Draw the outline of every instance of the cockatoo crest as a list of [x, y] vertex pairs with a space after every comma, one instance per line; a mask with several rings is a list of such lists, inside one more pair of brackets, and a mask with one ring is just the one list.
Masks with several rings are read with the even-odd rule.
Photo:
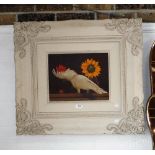
[[66, 66], [59, 64], [56, 68], [56, 72], [63, 72], [67, 70]]
[[52, 71], [55, 76], [60, 79], [64, 79], [69, 81], [74, 77], [72, 76], [76, 75], [78, 74], [73, 70], [69, 69], [71, 68], [66, 68], [64, 65], [60, 65], [56, 67], [56, 71], [54, 68]]

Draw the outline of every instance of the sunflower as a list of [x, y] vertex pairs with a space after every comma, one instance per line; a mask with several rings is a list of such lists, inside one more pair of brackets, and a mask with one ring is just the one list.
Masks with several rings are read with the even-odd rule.
[[89, 78], [93, 78], [98, 76], [99, 75], [101, 71], [101, 66], [100, 68], [99, 62], [92, 59], [88, 59], [81, 64], [82, 73], [84, 73], [86, 77], [87, 76]]

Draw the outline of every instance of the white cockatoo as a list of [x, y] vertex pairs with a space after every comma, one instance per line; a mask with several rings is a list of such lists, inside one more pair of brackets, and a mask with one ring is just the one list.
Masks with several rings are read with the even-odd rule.
[[56, 66], [56, 71], [54, 68], [52, 71], [55, 77], [59, 78], [60, 79], [64, 79], [68, 81], [70, 81], [73, 86], [77, 91], [79, 94], [81, 89], [84, 90], [91, 90], [97, 93], [98, 94], [103, 94], [108, 92], [106, 91], [101, 88], [96, 84], [85, 76], [83, 75], [77, 74], [73, 69], [72, 71], [69, 67], [68, 70], [66, 67], [62, 66], [61, 65], [58, 69]]

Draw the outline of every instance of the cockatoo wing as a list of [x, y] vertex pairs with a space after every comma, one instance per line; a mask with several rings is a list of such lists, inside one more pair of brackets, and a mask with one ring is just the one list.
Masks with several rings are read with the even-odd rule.
[[73, 82], [72, 82], [74, 86], [80, 89], [89, 90], [89, 89], [92, 90], [98, 94], [108, 93], [106, 92], [108, 91], [106, 91], [101, 88], [96, 84], [92, 81], [86, 77], [82, 75], [78, 75], [77, 78], [76, 76], [74, 80], [73, 78]]

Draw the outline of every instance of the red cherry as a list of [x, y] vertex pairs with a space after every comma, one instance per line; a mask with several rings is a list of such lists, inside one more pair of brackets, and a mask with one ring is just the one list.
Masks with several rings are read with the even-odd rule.
[[63, 89], [60, 89], [59, 92], [60, 94], [64, 93]]

